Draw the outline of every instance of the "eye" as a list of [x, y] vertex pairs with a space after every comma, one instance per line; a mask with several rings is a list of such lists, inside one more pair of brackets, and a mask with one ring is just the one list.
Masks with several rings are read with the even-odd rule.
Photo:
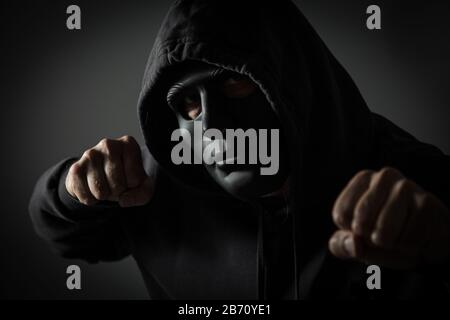
[[197, 92], [192, 92], [186, 94], [181, 101], [180, 110], [181, 113], [184, 118], [189, 120], [193, 120], [199, 116], [202, 110], [200, 94]]
[[250, 95], [256, 91], [257, 87], [255, 83], [249, 78], [245, 76], [238, 75], [234, 76], [234, 75], [225, 79], [222, 85], [222, 90], [225, 96], [229, 98], [244, 98]]

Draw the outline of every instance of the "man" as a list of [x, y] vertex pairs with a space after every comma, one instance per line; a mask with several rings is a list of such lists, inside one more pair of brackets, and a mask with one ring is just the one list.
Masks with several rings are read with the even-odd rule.
[[[79, 157], [64, 160], [48, 170], [39, 180], [30, 203], [30, 210], [37, 232], [65, 257], [83, 259], [91, 262], [117, 260], [131, 254], [139, 265], [152, 299], [238, 299], [387, 298], [404, 298], [448, 295], [446, 273], [450, 252], [450, 181], [449, 158], [433, 146], [422, 143], [381, 116], [370, 112], [353, 81], [332, 55], [296, 7], [288, 1], [256, 4], [230, 1], [175, 1], [162, 25], [149, 58], [139, 102], [139, 117], [146, 144], [142, 149], [131, 136], [102, 140]], [[188, 146], [196, 159], [204, 157], [204, 150], [214, 139], [204, 135], [195, 135], [195, 123], [200, 124], [202, 133], [212, 128], [222, 133], [230, 129], [267, 129], [280, 135], [269, 147], [277, 152], [278, 167], [274, 174], [262, 175], [263, 163], [228, 163], [228, 158], [199, 165], [174, 161], [174, 149], [179, 141], [173, 139], [177, 128], [193, 139]], [[366, 267], [377, 263], [381, 268], [383, 289], [372, 291], [366, 287]], [[217, 156], [224, 144], [218, 139], [219, 149], [209, 155]]]

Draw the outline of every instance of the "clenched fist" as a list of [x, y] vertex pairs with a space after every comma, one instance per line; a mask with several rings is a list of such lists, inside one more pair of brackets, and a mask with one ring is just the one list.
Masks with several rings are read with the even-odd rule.
[[151, 200], [153, 192], [153, 182], [151, 178], [147, 176], [143, 166], [140, 147], [133, 137], [129, 136], [125, 136], [118, 139], [103, 139], [95, 146], [85, 151], [81, 158], [70, 167], [65, 183], [67, 191], [85, 205], [93, 205], [102, 200], [118, 202], [121, 207], [126, 207], [143, 205], [147, 203]]
[[398, 269], [413, 269], [442, 262], [450, 257], [450, 212], [443, 203], [431, 194], [423, 190], [413, 182], [407, 179], [398, 171], [392, 168], [384, 168], [377, 172], [367, 170], [359, 172], [348, 184], [337, 198], [332, 213], [334, 222], [340, 229], [330, 238], [329, 249], [334, 255], [340, 258], [352, 258], [370, 264], [375, 264]]

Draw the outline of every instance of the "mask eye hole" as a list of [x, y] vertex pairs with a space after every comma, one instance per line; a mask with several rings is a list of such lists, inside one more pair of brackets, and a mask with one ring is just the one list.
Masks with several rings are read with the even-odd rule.
[[241, 98], [245, 98], [249, 96], [254, 93], [257, 89], [256, 85], [249, 77], [241, 75], [233, 75], [228, 77], [223, 81], [222, 86], [222, 91], [225, 96], [229, 98], [234, 98], [238, 99]]
[[180, 113], [183, 117], [184, 118], [188, 120], [193, 120], [197, 118], [201, 113], [202, 112], [202, 108], [200, 94], [196, 91], [190, 91], [192, 92], [187, 92], [183, 96], [180, 102], [179, 107], [179, 111]]

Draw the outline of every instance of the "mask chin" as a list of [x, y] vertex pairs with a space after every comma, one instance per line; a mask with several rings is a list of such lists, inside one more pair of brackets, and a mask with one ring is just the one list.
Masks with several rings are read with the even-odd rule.
[[276, 174], [271, 176], [265, 176], [260, 174], [260, 167], [250, 168], [243, 168], [232, 170], [223, 170], [214, 165], [207, 165], [206, 168], [211, 178], [218, 184], [228, 193], [238, 198], [247, 200], [256, 199], [275, 192], [282, 189], [287, 178], [287, 173], [281, 170]]

